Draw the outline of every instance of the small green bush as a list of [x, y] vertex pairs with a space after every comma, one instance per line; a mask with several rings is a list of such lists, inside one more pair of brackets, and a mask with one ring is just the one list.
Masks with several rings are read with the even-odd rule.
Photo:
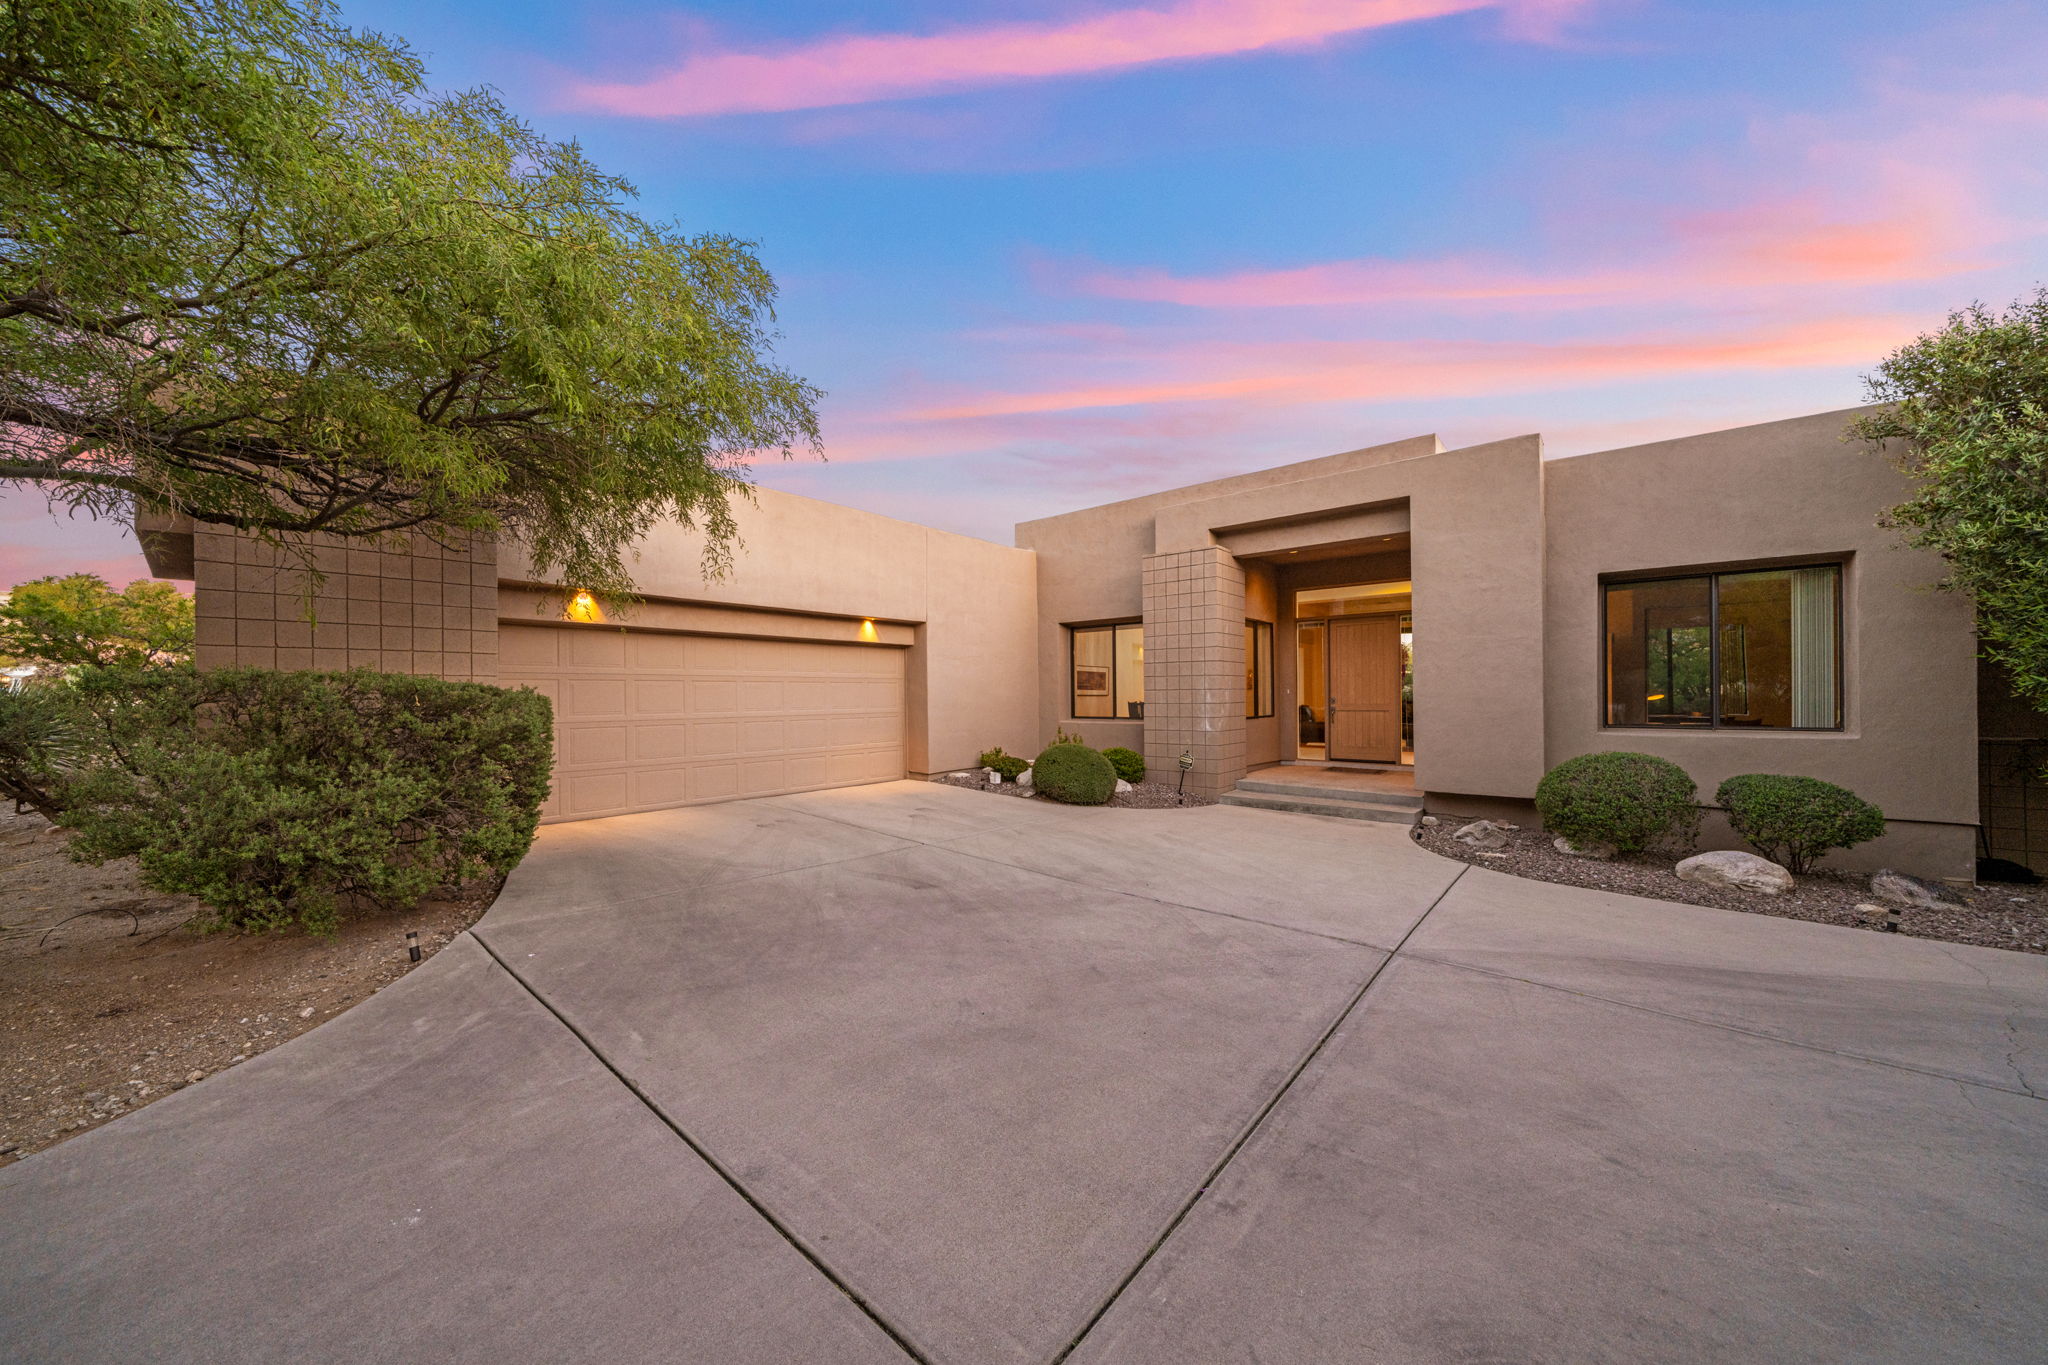
[[1601, 752], [1578, 756], [1553, 767], [1540, 782], [1534, 801], [1545, 828], [1581, 846], [1607, 842], [1623, 853], [1637, 852], [1659, 838], [1689, 831], [1698, 817], [1696, 785], [1681, 766], [1653, 755], [1628, 752]]
[[1724, 808], [1733, 829], [1761, 855], [1780, 862], [1795, 875], [1803, 875], [1831, 849], [1845, 849], [1882, 835], [1886, 822], [1881, 810], [1842, 787], [1810, 777], [1749, 773], [1726, 779], [1716, 791], [1716, 803]]
[[981, 753], [978, 764], [983, 768], [995, 770], [1005, 781], [1013, 781], [1031, 766], [1029, 760], [1009, 755], [999, 746]]
[[1104, 755], [1081, 743], [1054, 743], [1040, 754], [1033, 768], [1035, 789], [1054, 800], [1070, 804], [1099, 805], [1107, 802], [1115, 790], [1116, 772]]
[[0, 797], [14, 801], [17, 810], [33, 809], [54, 823], [62, 813], [63, 773], [77, 762], [84, 746], [68, 700], [69, 689], [59, 684], [33, 684], [16, 692], [0, 691]]
[[74, 700], [97, 749], [65, 785], [63, 823], [78, 830], [73, 856], [92, 862], [135, 855], [146, 885], [201, 898], [216, 912], [216, 927], [331, 929], [348, 898], [394, 907], [413, 904], [439, 887], [514, 868], [532, 841], [552, 765], [551, 707], [538, 693], [408, 675], [176, 669], [145, 673], [89, 670], [78, 679]]
[[1103, 755], [1110, 763], [1117, 777], [1125, 781], [1135, 783], [1143, 781], [1146, 773], [1146, 763], [1143, 755], [1127, 747], [1113, 747], [1102, 751]]

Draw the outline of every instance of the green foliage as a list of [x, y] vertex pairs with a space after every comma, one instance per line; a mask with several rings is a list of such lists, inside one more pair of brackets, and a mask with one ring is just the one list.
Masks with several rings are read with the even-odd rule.
[[1598, 752], [1571, 758], [1551, 769], [1540, 782], [1534, 801], [1545, 828], [1580, 846], [1607, 842], [1625, 854], [1640, 851], [1658, 838], [1689, 833], [1697, 819], [1696, 786], [1684, 769], [1669, 760], [1634, 752]]
[[1143, 781], [1146, 773], [1146, 763], [1143, 755], [1127, 747], [1118, 746], [1103, 750], [1103, 755], [1109, 762], [1119, 779], [1134, 783]]
[[1070, 740], [1049, 745], [1039, 756], [1033, 767], [1034, 789], [1054, 800], [1070, 804], [1099, 805], [1106, 803], [1114, 793], [1116, 774], [1107, 757], [1084, 744]]
[[489, 90], [435, 96], [403, 45], [343, 27], [328, 0], [9, 0], [0, 70], [0, 483], [36, 482], [59, 504], [123, 518], [137, 499], [305, 548], [302, 533], [503, 532], [526, 540], [543, 571], [615, 596], [631, 589], [624, 548], [664, 516], [701, 527], [713, 571], [730, 559], [729, 495], [746, 490], [744, 456], [816, 443], [815, 389], [770, 364], [775, 285], [747, 242], [648, 221], [629, 211], [633, 187], [516, 121]]
[[189, 661], [194, 643], [194, 602], [169, 583], [137, 579], [117, 594], [97, 575], [82, 573], [37, 579], [16, 586], [0, 602], [0, 653], [15, 659], [72, 667], [99, 665], [131, 667], [160, 666]]
[[72, 854], [84, 862], [135, 855], [146, 885], [204, 899], [225, 927], [330, 929], [348, 898], [405, 907], [440, 887], [515, 867], [532, 840], [551, 767], [551, 708], [538, 693], [405, 675], [173, 669], [149, 671], [87, 670], [68, 691], [94, 737], [95, 752], [65, 786], [62, 822], [78, 831]]
[[994, 770], [1005, 780], [1013, 781], [1030, 766], [1029, 761], [1006, 753], [998, 746], [981, 754], [979, 760], [980, 767]]
[[1907, 345], [1886, 359], [1866, 381], [1869, 398], [1891, 405], [1856, 421], [1851, 434], [1880, 444], [1919, 485], [1911, 498], [1888, 512], [1887, 523], [1905, 529], [1910, 544], [1938, 551], [1948, 563], [1944, 587], [1972, 595], [1985, 652], [2009, 669], [2017, 695], [2048, 711], [2048, 289], [1998, 315], [1977, 304], [1951, 315], [1947, 327]]
[[1084, 737], [1066, 732], [1063, 726], [1057, 726], [1055, 737], [1051, 743], [1055, 745], [1078, 745], [1089, 747]]
[[1882, 835], [1886, 822], [1881, 810], [1842, 787], [1810, 777], [1750, 773], [1729, 778], [1719, 786], [1714, 800], [1726, 810], [1731, 827], [1761, 855], [1779, 862], [1796, 875], [1804, 875], [1828, 850], [1851, 847]]
[[61, 792], [64, 772], [76, 763], [83, 750], [82, 739], [63, 688], [40, 683], [15, 691], [0, 691], [0, 797], [13, 801], [17, 809], [30, 808], [54, 822], [63, 812]]

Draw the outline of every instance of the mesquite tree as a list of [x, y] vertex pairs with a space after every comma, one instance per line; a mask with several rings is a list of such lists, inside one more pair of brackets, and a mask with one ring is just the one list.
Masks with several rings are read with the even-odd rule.
[[121, 517], [139, 501], [292, 543], [310, 531], [356, 538], [406, 530], [507, 533], [526, 539], [542, 567], [598, 592], [629, 591], [624, 549], [658, 519], [674, 516], [705, 531], [714, 569], [730, 555], [729, 495], [744, 491], [747, 455], [816, 445], [815, 389], [770, 363], [773, 282], [746, 242], [650, 222], [630, 212], [631, 186], [519, 123], [489, 91], [430, 95], [417, 60], [398, 42], [341, 27], [326, 0], [0, 0], [0, 483], [40, 485], [60, 504]]
[[1918, 485], [1912, 498], [1889, 511], [1886, 521], [1907, 531], [1910, 543], [1940, 552], [1949, 570], [1942, 586], [1969, 594], [1975, 601], [1978, 634], [1988, 655], [2007, 667], [2017, 694], [2048, 711], [2048, 289], [1996, 315], [1979, 304], [1953, 314], [1945, 328], [1908, 344], [1886, 359], [1866, 382], [1870, 398], [1890, 405], [1855, 422], [1852, 434], [1883, 444]]

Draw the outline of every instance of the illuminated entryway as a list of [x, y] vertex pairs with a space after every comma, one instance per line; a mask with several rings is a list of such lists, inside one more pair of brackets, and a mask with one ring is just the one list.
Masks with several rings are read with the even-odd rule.
[[1301, 757], [1337, 762], [1414, 763], [1412, 585], [1406, 579], [1303, 589], [1294, 593], [1299, 689], [1297, 746]]

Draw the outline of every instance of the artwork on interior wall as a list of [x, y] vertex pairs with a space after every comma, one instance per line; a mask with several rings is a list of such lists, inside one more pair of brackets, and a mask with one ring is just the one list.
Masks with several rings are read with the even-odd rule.
[[1097, 667], [1076, 665], [1074, 669], [1074, 693], [1078, 696], [1100, 696], [1107, 695], [1109, 690], [1109, 670], [1105, 667]]

